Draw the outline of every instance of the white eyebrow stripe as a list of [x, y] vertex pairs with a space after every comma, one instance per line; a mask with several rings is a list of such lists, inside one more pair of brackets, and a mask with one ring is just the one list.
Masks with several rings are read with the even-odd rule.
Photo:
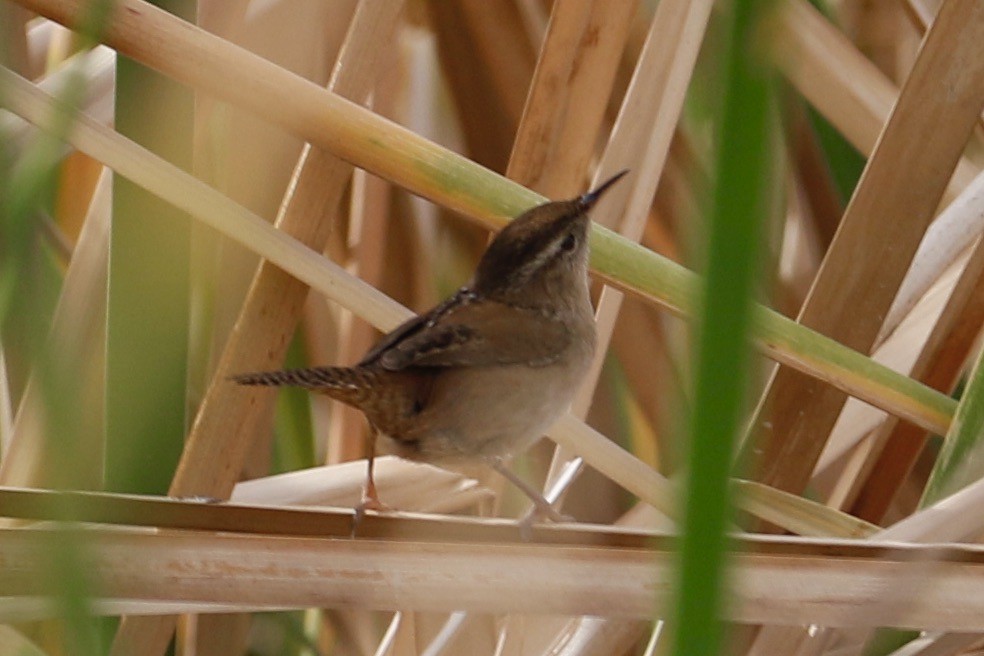
[[556, 236], [546, 247], [540, 250], [536, 257], [522, 265], [520, 269], [521, 275], [524, 279], [529, 277], [546, 263], [554, 258], [560, 249], [560, 245], [565, 238], [570, 234], [568, 231], [563, 231]]

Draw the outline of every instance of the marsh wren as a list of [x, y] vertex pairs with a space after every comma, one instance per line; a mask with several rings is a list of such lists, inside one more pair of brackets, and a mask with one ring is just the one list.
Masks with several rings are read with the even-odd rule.
[[568, 407], [589, 366], [595, 346], [595, 327], [588, 283], [588, 212], [606, 190], [625, 174], [624, 170], [591, 192], [568, 201], [548, 202], [525, 212], [502, 229], [486, 249], [469, 284], [430, 311], [409, 320], [382, 338], [354, 367], [321, 367], [234, 375], [233, 380], [244, 385], [297, 386], [321, 393], [362, 410], [373, 430], [363, 508], [381, 508], [373, 479], [373, 457], [376, 438], [381, 437], [395, 454], [408, 459], [443, 464], [484, 461], [530, 496], [539, 514], [558, 519], [558, 515], [543, 497], [504, 465], [505, 459], [531, 446]]

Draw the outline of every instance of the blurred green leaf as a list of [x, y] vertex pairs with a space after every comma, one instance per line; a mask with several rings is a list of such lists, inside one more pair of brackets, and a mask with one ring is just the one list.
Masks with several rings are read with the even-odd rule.
[[752, 319], [752, 295], [756, 287], [762, 226], [767, 209], [767, 181], [774, 106], [769, 75], [752, 51], [754, 29], [762, 1], [737, 0], [722, 9], [726, 40], [722, 49], [721, 104], [715, 132], [718, 142], [706, 257], [706, 267], [696, 352], [694, 405], [692, 414], [679, 578], [676, 598], [673, 654], [710, 656], [719, 652], [722, 635], [727, 542], [724, 534], [730, 513], [728, 481], [731, 470], [733, 445], [738, 433], [750, 366], [749, 338]]

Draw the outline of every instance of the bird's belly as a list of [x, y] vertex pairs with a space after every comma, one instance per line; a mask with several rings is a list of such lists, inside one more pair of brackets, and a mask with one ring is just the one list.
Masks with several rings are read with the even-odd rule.
[[583, 375], [586, 363], [578, 363], [535, 368], [527, 366], [507, 366], [444, 372], [436, 381], [431, 398], [419, 418], [420, 431], [397, 439], [396, 452], [404, 457], [434, 462], [471, 460], [512, 455], [528, 448], [567, 410]]

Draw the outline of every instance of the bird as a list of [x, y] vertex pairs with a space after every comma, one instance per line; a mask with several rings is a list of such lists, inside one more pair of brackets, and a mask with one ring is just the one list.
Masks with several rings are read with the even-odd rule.
[[366, 509], [385, 510], [374, 483], [373, 466], [377, 440], [401, 458], [441, 465], [486, 463], [530, 497], [537, 515], [557, 521], [565, 520], [538, 491], [506, 467], [509, 458], [533, 445], [568, 408], [590, 366], [596, 339], [588, 276], [589, 212], [606, 191], [628, 172], [623, 170], [593, 190], [569, 200], [547, 202], [531, 208], [511, 221], [493, 238], [478, 263], [471, 281], [432, 309], [410, 319], [381, 338], [355, 366], [328, 366], [237, 374], [230, 378], [240, 385], [295, 386], [326, 395], [361, 410], [371, 427], [366, 484], [356, 518]]

